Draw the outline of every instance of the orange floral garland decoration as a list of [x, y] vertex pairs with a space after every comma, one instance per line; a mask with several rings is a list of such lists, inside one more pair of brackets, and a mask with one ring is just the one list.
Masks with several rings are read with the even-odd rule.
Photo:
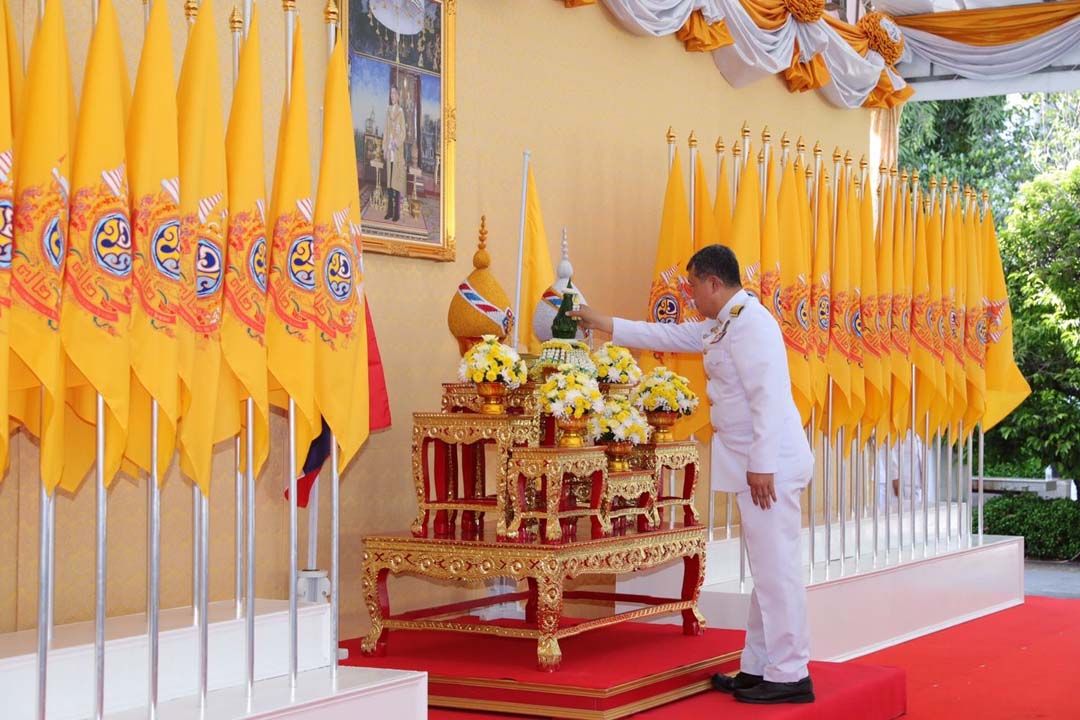
[[856, 25], [857, 29], [865, 35], [870, 49], [881, 55], [887, 65], [891, 66], [896, 64], [902, 56], [904, 47], [903, 37], [898, 27], [890, 16], [880, 12], [871, 12], [859, 19]]
[[825, 12], [825, 4], [824, 0], [783, 0], [783, 3], [788, 12], [798, 21], [804, 23], [814, 23], [821, 19]]

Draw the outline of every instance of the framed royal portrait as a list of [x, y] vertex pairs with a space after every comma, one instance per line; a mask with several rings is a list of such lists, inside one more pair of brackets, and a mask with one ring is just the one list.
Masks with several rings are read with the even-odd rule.
[[455, 80], [454, 56], [456, 0], [343, 0], [347, 32], [350, 93], [358, 179], [360, 185], [364, 251], [448, 261], [455, 258], [454, 220]]

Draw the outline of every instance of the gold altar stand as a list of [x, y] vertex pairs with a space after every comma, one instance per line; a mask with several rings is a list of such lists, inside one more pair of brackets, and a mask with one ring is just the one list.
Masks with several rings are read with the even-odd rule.
[[[365, 655], [387, 653], [390, 630], [441, 630], [537, 640], [537, 666], [544, 670], [556, 670], [561, 662], [560, 639], [623, 622], [676, 613], [682, 614], [684, 635], [699, 635], [704, 629], [704, 619], [696, 606], [704, 577], [706, 531], [703, 527], [693, 526], [561, 543], [507, 543], [472, 540], [383, 536], [365, 537], [363, 589], [372, 627], [361, 646]], [[500, 576], [527, 583], [528, 591], [395, 614], [391, 613], [387, 577], [408, 574], [439, 580], [482, 581]], [[615, 575], [654, 568], [681, 559], [684, 566], [683, 581], [677, 597], [636, 596], [611, 592], [565, 591], [565, 582], [582, 575]], [[577, 599], [641, 604], [643, 608], [564, 625], [563, 601]], [[526, 622], [520, 627], [483, 621], [468, 614], [471, 610], [496, 604], [526, 600]]]

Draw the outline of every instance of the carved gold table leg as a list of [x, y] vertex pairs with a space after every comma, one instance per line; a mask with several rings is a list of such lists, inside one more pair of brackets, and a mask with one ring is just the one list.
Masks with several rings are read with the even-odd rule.
[[417, 501], [418, 513], [411, 526], [411, 532], [414, 537], [427, 537], [428, 512], [425, 507], [429, 497], [429, 477], [425, 454], [426, 442], [424, 438], [420, 433], [414, 432], [412, 447], [412, 460], [414, 485]]
[[563, 608], [563, 591], [561, 578], [548, 575], [538, 579], [537, 587], [536, 612], [537, 625], [540, 635], [537, 645], [538, 666], [540, 670], [551, 672], [558, 670], [561, 662], [561, 652], [556, 635], [559, 629]]
[[373, 562], [369, 555], [364, 552], [364, 568], [362, 580], [362, 587], [372, 627], [361, 643], [361, 650], [364, 655], [373, 656], [386, 655], [388, 631], [383, 627], [383, 620], [389, 613], [389, 603], [387, 585], [388, 568], [383, 568]]
[[546, 526], [544, 534], [544, 541], [553, 543], [561, 541], [563, 536], [559, 514], [562, 495], [563, 475], [561, 471], [557, 470], [548, 474], [544, 479], [547, 483], [546, 494]]
[[694, 606], [682, 612], [684, 634], [692, 636], [702, 635], [706, 624], [705, 619], [699, 610], [697, 605], [705, 575], [705, 556], [703, 552], [695, 555], [683, 558], [684, 562], [684, 573], [681, 597], [684, 600], [693, 600]]

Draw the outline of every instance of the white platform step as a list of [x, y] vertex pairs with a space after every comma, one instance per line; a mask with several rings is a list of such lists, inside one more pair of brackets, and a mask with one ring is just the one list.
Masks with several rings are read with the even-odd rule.
[[[189, 696], [159, 705], [158, 719], [163, 720], [230, 720], [237, 718], [256, 720], [284, 719], [295, 720], [354, 720], [361, 718], [404, 720], [425, 720], [427, 716], [427, 675], [419, 672], [347, 667], [339, 667], [336, 686], [331, 681], [329, 667], [300, 673], [295, 691], [291, 689], [288, 676], [257, 682], [251, 704], [243, 687], [229, 688], [208, 693], [205, 714], [201, 714], [198, 696]], [[145, 720], [148, 710], [142, 708], [109, 715], [106, 720]]]
[[[839, 561], [839, 525], [832, 526], [834, 560], [826, 564], [822, 528], [817, 528], [815, 554], [821, 561], [809, 566], [809, 531], [804, 529], [803, 558], [808, 583], [807, 596], [813, 659], [842, 661], [1023, 603], [1024, 538], [985, 536], [980, 546], [977, 538], [934, 539], [934, 508], [930, 508], [930, 544], [923, 544], [921, 512], [916, 523], [916, 543], [912, 547], [909, 517], [905, 518], [903, 553], [896, 547], [899, 519], [893, 516], [890, 534], [893, 545], [890, 554], [884, 551], [884, 518], [878, 526], [879, 553], [873, 554], [873, 522], [863, 522], [862, 555], [855, 558], [856, 523], [847, 523], [846, 560]], [[710, 627], [745, 628], [753, 579], [740, 582], [738, 537], [709, 542], [705, 583], [700, 596], [700, 608]], [[682, 566], [672, 566], [618, 578], [618, 592], [666, 597], [681, 585]], [[952, 523], [955, 532], [961, 511], [954, 505]], [[657, 622], [677, 622], [677, 618], [656, 618]]]
[[[49, 720], [73, 720], [90, 716], [93, 710], [94, 646], [94, 622], [84, 622], [55, 627], [49, 656], [47, 702]], [[106, 624], [106, 646], [105, 709], [108, 714], [146, 705], [149, 682], [148, 643], [145, 614], [109, 617]], [[184, 697], [197, 692], [197, 628], [193, 627], [191, 607], [163, 610], [160, 616], [160, 660], [159, 703]], [[0, 635], [0, 693], [5, 707], [1, 717], [34, 718], [37, 680], [36, 629]], [[209, 605], [209, 634], [208, 689], [213, 690], [243, 685], [245, 676], [244, 619], [235, 617], [235, 603], [223, 600]], [[288, 601], [256, 600], [256, 680], [263, 680], [288, 673]], [[299, 609], [298, 656], [300, 671], [329, 667], [330, 608], [328, 603], [302, 604]]]

